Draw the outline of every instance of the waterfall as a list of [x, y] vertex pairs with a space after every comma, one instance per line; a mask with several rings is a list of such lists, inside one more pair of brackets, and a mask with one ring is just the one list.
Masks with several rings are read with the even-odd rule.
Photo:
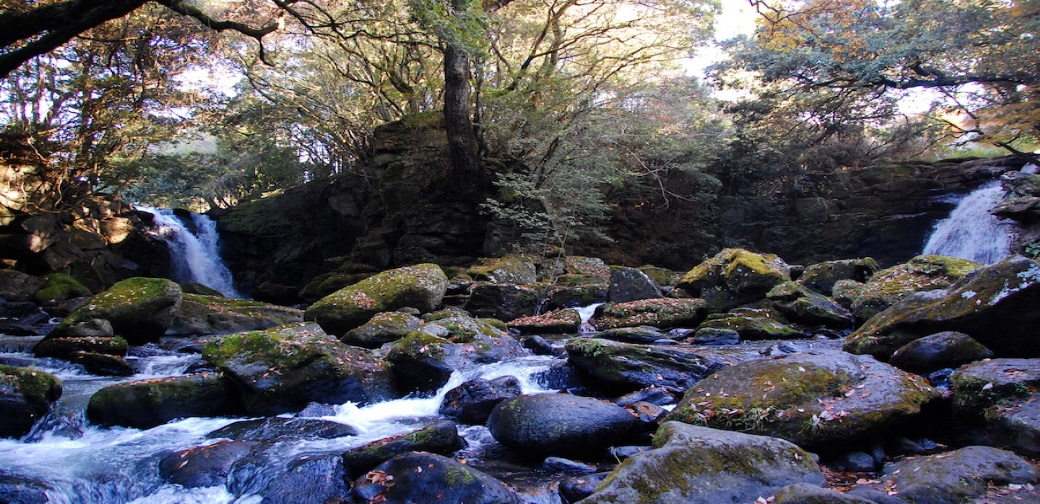
[[216, 290], [229, 297], [244, 297], [235, 290], [232, 274], [224, 264], [219, 254], [220, 246], [215, 221], [204, 215], [190, 213], [193, 231], [179, 218], [175, 216], [173, 210], [138, 206], [137, 209], [150, 213], [154, 216], [154, 229], [152, 233], [167, 242], [171, 251], [173, 263], [173, 280], [181, 283], [196, 282]]
[[999, 203], [1003, 195], [1003, 190], [999, 181], [993, 181], [980, 187], [961, 199], [949, 217], [936, 223], [935, 227], [924, 248], [924, 254], [943, 255], [968, 259], [988, 264], [995, 263], [1010, 253], [1011, 235], [1012, 225], [990, 214], [990, 210]]

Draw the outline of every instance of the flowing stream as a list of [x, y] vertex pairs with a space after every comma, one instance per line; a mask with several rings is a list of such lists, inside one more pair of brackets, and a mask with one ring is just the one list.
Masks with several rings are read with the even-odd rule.
[[996, 263], [1010, 253], [1012, 225], [990, 214], [990, 210], [999, 203], [1004, 192], [999, 181], [993, 181], [982, 186], [962, 198], [949, 216], [937, 223], [924, 248], [923, 254], [942, 255], [968, 259], [988, 264]]
[[[35, 358], [28, 351], [38, 338], [0, 336], [0, 362], [20, 362], [57, 375], [63, 380], [63, 396], [34, 430], [20, 440], [0, 439], [0, 477], [15, 477], [44, 482], [49, 486], [48, 502], [66, 504], [256, 504], [263, 498], [253, 494], [235, 494], [224, 486], [190, 489], [163, 483], [158, 472], [159, 460], [171, 453], [216, 442], [205, 437], [208, 433], [244, 418], [186, 418], [145, 430], [126, 428], [99, 428], [86, 421], [84, 412], [90, 396], [102, 387], [119, 382], [181, 375], [200, 360], [199, 355], [167, 351], [151, 344], [134, 348], [128, 358], [140, 373], [128, 378], [101, 377], [88, 374], [79, 367], [60, 360]], [[555, 361], [552, 357], [524, 357], [453, 374], [449, 382], [431, 397], [399, 399], [360, 407], [351, 403], [336, 405], [324, 416], [315, 417], [351, 425], [359, 431], [360, 435], [324, 440], [290, 440], [277, 442], [267, 451], [269, 468], [308, 456], [331, 456], [369, 442], [421, 428], [437, 417], [437, 410], [446, 392], [467, 380], [480, 377], [490, 379], [510, 375], [518, 378], [524, 393], [548, 392], [537, 377]], [[460, 433], [470, 442], [466, 452], [479, 453], [482, 446], [492, 442], [485, 427], [460, 427]], [[276, 478], [283, 473], [258, 467], [250, 479]]]
[[174, 263], [174, 280], [180, 283], [196, 282], [217, 290], [227, 297], [244, 297], [235, 290], [232, 274], [221, 259], [219, 237], [216, 227], [216, 222], [204, 215], [190, 212], [191, 230], [172, 210], [138, 206], [138, 209], [154, 215], [155, 229], [153, 233], [168, 243], [171, 250]]

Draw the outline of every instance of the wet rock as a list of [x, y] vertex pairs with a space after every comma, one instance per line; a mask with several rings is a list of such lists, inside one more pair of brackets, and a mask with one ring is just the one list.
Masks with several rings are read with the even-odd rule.
[[178, 418], [197, 417], [209, 417], [238, 414], [242, 411], [233, 386], [219, 374], [204, 373], [200, 374], [126, 382], [107, 386], [101, 389], [90, 398], [87, 408], [87, 416], [90, 421], [98, 425], [127, 427], [145, 429], [161, 425]]
[[179, 285], [169, 280], [164, 279], [139, 277], [121, 281], [97, 295], [74, 311], [52, 330], [45, 339], [76, 337], [83, 336], [77, 328], [96, 320], [107, 320], [111, 325], [114, 334], [125, 338], [130, 344], [137, 345], [157, 341], [173, 324], [174, 317], [182, 304], [182, 293]]
[[541, 297], [537, 289], [524, 285], [486, 283], [488, 282], [478, 282], [472, 286], [469, 298], [464, 308], [475, 316], [493, 318], [501, 320], [512, 320], [522, 317], [534, 315], [540, 303]]
[[323, 332], [316, 324], [306, 323], [225, 336], [206, 343], [203, 348], [203, 358], [215, 365], [238, 386], [242, 400], [247, 412], [254, 415], [275, 414], [300, 410], [311, 402], [344, 403], [349, 401], [361, 404], [388, 399], [394, 395], [393, 376], [386, 363], [362, 349], [344, 344]]
[[837, 471], [860, 472], [875, 472], [877, 469], [877, 463], [872, 455], [863, 452], [855, 451], [842, 454], [832, 460], [829, 465], [833, 466]]
[[521, 339], [521, 343], [523, 347], [529, 350], [535, 355], [552, 356], [561, 357], [565, 355], [565, 350], [561, 348], [557, 348], [550, 342], [541, 336], [533, 335]]
[[33, 301], [41, 305], [61, 302], [71, 299], [85, 297], [94, 295], [89, 289], [70, 275], [62, 273], [52, 273], [45, 278], [44, 282], [39, 289], [34, 292], [32, 296]]
[[1040, 359], [1010, 359], [1004, 358], [972, 363], [957, 369], [950, 377], [954, 415], [961, 421], [976, 423], [984, 419], [988, 409], [1003, 404], [1011, 404], [1029, 399], [1040, 386]]
[[439, 266], [432, 264], [420, 264], [382, 272], [327, 296], [310, 306], [304, 314], [305, 320], [314, 320], [325, 330], [331, 334], [340, 335], [365, 323], [377, 313], [391, 311], [406, 307], [416, 308], [423, 312], [433, 311], [439, 306], [446, 292], [448, 280]]
[[667, 337], [659, 329], [649, 326], [640, 326], [638, 327], [626, 327], [614, 329], [610, 329], [596, 333], [592, 336], [599, 339], [609, 340], [626, 343], [648, 344], [652, 344]]
[[78, 351], [72, 353], [67, 357], [70, 362], [82, 365], [91, 374], [107, 376], [131, 376], [135, 374], [135, 370], [123, 357], [94, 352], [84, 352]]
[[656, 387], [649, 387], [638, 391], [627, 394], [612, 401], [620, 406], [626, 406], [641, 402], [646, 402], [661, 406], [669, 405], [675, 402], [674, 396], [665, 389]]
[[636, 268], [620, 267], [612, 267], [608, 295], [608, 301], [615, 303], [622, 303], [645, 299], [662, 298], [663, 294], [658, 284], [643, 272]]
[[453, 422], [447, 421], [438, 422], [412, 432], [375, 441], [360, 447], [352, 449], [341, 455], [350, 478], [356, 478], [398, 455], [408, 452], [429, 452], [444, 455], [449, 455], [463, 447], [464, 442], [458, 434], [457, 426]]
[[164, 482], [190, 488], [221, 486], [225, 485], [234, 463], [248, 456], [264, 444], [254, 441], [219, 441], [213, 444], [186, 449], [166, 456], [159, 463], [159, 473]]
[[48, 373], [32, 369], [0, 365], [0, 437], [17, 438], [29, 433], [33, 425], [49, 411], [52, 404], [59, 399], [62, 393], [62, 384], [60, 379]]
[[383, 344], [399, 340], [410, 332], [419, 328], [422, 323], [420, 319], [410, 314], [399, 312], [383, 312], [375, 315], [365, 324], [349, 331], [340, 338], [343, 343], [366, 348], [378, 348]]
[[693, 327], [702, 322], [707, 314], [705, 301], [698, 299], [688, 299], [657, 298], [621, 303], [607, 303], [600, 308], [590, 322], [598, 330], [606, 330], [627, 327], [652, 326], [661, 329], [676, 327]]
[[740, 334], [737, 330], [724, 328], [706, 327], [700, 327], [694, 333], [691, 342], [698, 345], [716, 346], [725, 345], [737, 345], [740, 341]]
[[470, 268], [465, 272], [476, 281], [483, 281], [501, 284], [516, 284], [520, 285], [536, 283], [537, 279], [537, 270], [533, 261], [528, 257], [520, 255], [508, 255], [500, 258], [486, 259]]
[[1034, 395], [1028, 399], [1010, 402], [999, 406], [992, 407], [986, 411], [984, 436], [977, 436], [979, 443], [1007, 449], [1026, 456], [1035, 457], [1040, 456], [1040, 404], [1036, 403], [1040, 399], [1040, 395]]
[[[92, 336], [79, 336], [75, 337], [47, 338], [42, 340], [33, 347], [33, 353], [39, 357], [54, 357], [69, 360], [77, 353], [92, 353], [119, 356], [125, 356], [129, 347], [127, 342], [123, 337], [102, 336], [98, 337]], [[101, 321], [102, 325], [112, 328], [106, 321]]]
[[1040, 313], [1033, 309], [1040, 301], [1040, 266], [1034, 261], [1018, 255], [1010, 256], [995, 264], [979, 268], [946, 289], [919, 293], [906, 298], [870, 320], [850, 335], [845, 344], [845, 350], [855, 353], [870, 354], [885, 360], [898, 348], [916, 339], [943, 331], [958, 331], [969, 335], [981, 344], [994, 351], [997, 356], [1022, 357], [1040, 356], [1036, 327], [1040, 326]]
[[771, 300], [778, 311], [790, 322], [807, 326], [823, 326], [836, 329], [852, 329], [857, 321], [851, 312], [836, 302], [825, 296], [793, 282], [786, 282], [776, 286], [767, 293], [767, 299]]
[[872, 258], [868, 258], [829, 261], [813, 264], [807, 267], [797, 281], [801, 285], [826, 296], [831, 296], [835, 284], [841, 280], [850, 280], [861, 283], [865, 283], [880, 269], [876, 261]]
[[174, 322], [167, 334], [173, 336], [194, 336], [228, 334], [247, 331], [260, 330], [303, 321], [303, 310], [255, 301], [217, 296], [193, 294], [184, 294], [181, 306], [174, 318]]
[[686, 273], [678, 283], [677, 287], [684, 290], [692, 296], [705, 299], [709, 312], [723, 312], [741, 305], [758, 301], [764, 298], [766, 293], [777, 284], [791, 280], [789, 266], [776, 255], [758, 254], [742, 249], [725, 249], [703, 263]]
[[877, 504], [870, 500], [860, 497], [847, 495], [835, 490], [807, 483], [797, 483], [782, 488], [775, 493], [772, 504]]
[[563, 394], [536, 394], [503, 401], [492, 412], [486, 425], [497, 442], [526, 457], [555, 456], [580, 458], [601, 456], [609, 446], [623, 442], [635, 426], [635, 419], [627, 410], [611, 403], [590, 398]]
[[53, 486], [44, 480], [25, 476], [15, 475], [11, 475], [0, 473], [0, 502], [14, 504], [45, 504], [51, 502], [47, 492], [54, 490]]
[[547, 457], [543, 462], [542, 467], [546, 470], [554, 472], [572, 474], [585, 475], [597, 472], [597, 468], [595, 466], [560, 457]]
[[994, 448], [977, 446], [971, 446], [951, 452], [905, 460], [884, 466], [881, 480], [893, 479], [899, 497], [916, 504], [941, 504], [953, 502], [967, 502], [986, 493], [988, 484], [1000, 485], [1036, 483], [1040, 477], [1037, 469], [1024, 459], [1012, 453]]
[[895, 350], [887, 362], [892, 365], [904, 370], [924, 376], [943, 368], [955, 368], [965, 364], [993, 357], [993, 352], [976, 341], [966, 334], [954, 331], [946, 331], [917, 339]]
[[675, 502], [713, 504], [724, 502], [754, 502], [757, 498], [771, 495], [782, 487], [797, 483], [824, 484], [824, 476], [809, 454], [794, 444], [775, 438], [704, 428], [677, 422], [664, 422], [654, 438], [654, 449], [634, 456], [626, 460], [599, 486], [597, 491], [581, 502], [589, 504], [646, 502], [659, 503]]
[[517, 504], [522, 501], [504, 483], [484, 473], [450, 458], [428, 453], [409, 452], [394, 457], [356, 480], [350, 493], [360, 502], [385, 502], [389, 504], [398, 504], [428, 502], [457, 502], [469, 504]]
[[805, 338], [805, 334], [801, 331], [790, 326], [786, 322], [779, 314], [771, 310], [746, 308], [734, 310], [728, 313], [711, 315], [697, 328], [698, 332], [702, 330], [726, 330], [738, 332], [739, 339], [751, 341], [759, 340], [796, 339]]
[[922, 406], [940, 395], [920, 378], [868, 357], [831, 351], [829, 352], [788, 354], [781, 357], [744, 362], [722, 369], [691, 388], [667, 418], [689, 423], [779, 437], [809, 448], [830, 450], [884, 433], [891, 433], [892, 428], [913, 420], [921, 411]]
[[592, 474], [567, 478], [561, 481], [559, 485], [559, 492], [565, 503], [575, 503], [593, 494], [598, 486], [611, 474], [608, 472], [601, 472]]
[[973, 261], [943, 256], [923, 255], [912, 258], [906, 263], [897, 265], [878, 272], [867, 281], [862, 290], [850, 306], [858, 321], [863, 322], [883, 311], [914, 293], [946, 288], [973, 270], [984, 265]]
[[703, 378], [726, 366], [722, 361], [680, 346], [655, 346], [627, 344], [592, 338], [572, 338], [566, 342], [566, 349], [569, 355], [568, 362], [596, 380], [600, 386], [614, 389], [620, 393], [651, 387], [658, 387], [677, 394], [684, 392]]
[[334, 456], [313, 457], [309, 456], [302, 456], [286, 464], [280, 465], [273, 464], [273, 468], [262, 471], [264, 478], [244, 478], [240, 483], [233, 479], [229, 485], [229, 490], [239, 495], [246, 494], [262, 495], [264, 502], [304, 504], [326, 504], [332, 502], [343, 502], [342, 497], [349, 494], [349, 488], [345, 479], [346, 474], [340, 457]]
[[209, 433], [206, 437], [211, 439], [224, 438], [235, 440], [268, 441], [276, 441], [288, 438], [297, 439], [330, 439], [357, 435], [358, 431], [354, 427], [337, 422], [308, 418], [291, 418], [273, 417], [264, 419], [248, 420], [236, 422]]
[[577, 333], [582, 322], [580, 313], [573, 309], [560, 309], [538, 315], [524, 316], [513, 320], [508, 323], [509, 328], [517, 330], [522, 334], [553, 333]]
[[464, 424], [476, 424], [483, 425], [494, 408], [501, 401], [521, 396], [522, 392], [519, 380], [512, 376], [505, 376], [490, 380], [480, 378], [468, 381], [446, 393], [438, 411], [439, 414], [455, 418]]

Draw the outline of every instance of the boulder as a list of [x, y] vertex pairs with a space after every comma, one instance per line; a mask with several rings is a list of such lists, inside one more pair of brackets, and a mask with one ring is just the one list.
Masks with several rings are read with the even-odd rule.
[[263, 419], [247, 420], [236, 422], [211, 432], [206, 437], [211, 439], [224, 438], [235, 440], [266, 441], [278, 441], [284, 439], [332, 439], [342, 437], [359, 435], [358, 430], [351, 426], [332, 421], [309, 418], [294, 418], [272, 417]]
[[774, 307], [788, 320], [794, 323], [812, 327], [821, 326], [841, 330], [850, 330], [855, 327], [856, 321], [851, 311], [825, 296], [793, 282], [786, 282], [776, 286], [767, 293], [766, 297], [773, 302]]
[[583, 458], [597, 458], [602, 456], [610, 446], [623, 443], [634, 428], [637, 420], [626, 409], [609, 402], [566, 394], [538, 394], [519, 397], [503, 401], [496, 406], [487, 420], [487, 426], [492, 435], [498, 442], [525, 457], [540, 457], [553, 456]]
[[521, 396], [522, 392], [519, 380], [512, 376], [504, 376], [491, 380], [480, 378], [469, 380], [446, 393], [438, 410], [439, 414], [454, 418], [465, 424], [482, 425], [486, 422], [491, 412], [501, 401]]
[[886, 360], [895, 350], [916, 339], [943, 331], [958, 331], [969, 335], [981, 344], [994, 351], [997, 356], [1028, 357], [1040, 356], [1040, 346], [1036, 329], [1040, 324], [1040, 313], [1033, 309], [1040, 301], [1040, 264], [1021, 256], [1012, 255], [995, 264], [980, 268], [945, 289], [919, 293], [908, 297], [871, 319], [848, 337], [844, 348], [851, 353], [870, 354]]
[[341, 335], [365, 323], [378, 313], [410, 307], [426, 312], [432, 311], [440, 305], [446, 291], [448, 280], [439, 266], [432, 264], [420, 264], [387, 271], [375, 275], [320, 299], [305, 311], [304, 320], [315, 321], [330, 334]]
[[507, 358], [523, 356], [530, 354], [520, 343], [487, 319], [478, 319], [462, 316], [452, 316], [426, 323], [419, 329], [392, 344], [386, 355], [387, 361], [391, 364], [400, 390], [405, 393], [432, 393], [448, 382], [453, 371], [472, 369], [478, 365], [501, 361]]
[[640, 326], [638, 327], [625, 327], [614, 329], [610, 329], [596, 333], [591, 336], [595, 338], [626, 343], [647, 344], [654, 344], [668, 342], [673, 344], [676, 343], [654, 326]]
[[510, 488], [500, 481], [484, 473], [450, 458], [430, 453], [407, 452], [390, 459], [356, 480], [350, 492], [358, 502], [384, 502], [390, 504], [441, 502], [476, 504], [518, 504], [522, 502]]
[[120, 281], [75, 310], [51, 331], [44, 340], [52, 338], [79, 337], [79, 328], [96, 320], [107, 320], [116, 335], [123, 337], [131, 346], [157, 341], [173, 324], [174, 317], [180, 308], [182, 301], [182, 293], [179, 285], [169, 280], [164, 279], [139, 277]]
[[52, 501], [48, 494], [55, 490], [53, 484], [46, 481], [44, 479], [19, 475], [7, 474], [0, 469], [0, 502], [15, 504], [46, 504]]
[[997, 406], [988, 408], [985, 413], [985, 424], [983, 433], [973, 432], [972, 436], [978, 443], [1003, 448], [1028, 457], [1040, 457], [1040, 401], [1040, 395], [1035, 394], [1027, 398], [1009, 401]]
[[1026, 460], [1012, 453], [994, 448], [977, 446], [969, 446], [952, 452], [908, 459], [886, 465], [880, 479], [895, 482], [892, 488], [903, 500], [917, 504], [942, 504], [954, 502], [969, 502], [985, 494], [990, 485], [1026, 484], [1036, 483], [1040, 477], [1040, 472]]
[[707, 314], [705, 301], [700, 299], [653, 298], [623, 303], [607, 303], [600, 308], [590, 322], [598, 330], [603, 330], [624, 327], [634, 327], [648, 325], [663, 329], [675, 327], [693, 327], [702, 322]]
[[510, 320], [525, 316], [534, 315], [541, 301], [541, 294], [534, 288], [526, 285], [504, 284], [485, 282], [477, 282], [471, 287], [469, 299], [464, 306], [467, 311], [471, 312], [474, 316]]
[[950, 386], [952, 394], [954, 416], [960, 421], [979, 424], [1001, 407], [1014, 405], [1031, 399], [1040, 385], [1040, 359], [1023, 359], [1001, 358], [972, 363], [957, 369], [950, 377]]
[[191, 448], [172, 453], [160, 460], [158, 467], [160, 476], [164, 482], [190, 488], [224, 486], [235, 463], [251, 455], [254, 450], [264, 445], [256, 441], [219, 441], [209, 445]]
[[522, 334], [555, 333], [576, 333], [581, 325], [582, 321], [580, 313], [573, 309], [561, 309], [547, 312], [539, 315], [525, 316], [514, 319], [508, 323], [509, 328], [517, 330]]
[[217, 367], [238, 386], [246, 411], [254, 415], [269, 415], [299, 410], [311, 402], [339, 404], [349, 401], [362, 404], [384, 400], [394, 396], [393, 377], [387, 365], [363, 349], [346, 345], [325, 333], [317, 324], [305, 323], [225, 336], [206, 343], [203, 347], [203, 358]]
[[708, 319], [698, 326], [697, 331], [708, 330], [727, 330], [736, 332], [741, 340], [749, 341], [758, 340], [798, 339], [806, 337], [805, 333], [788, 325], [782, 316], [772, 310], [747, 308], [733, 310], [727, 313], [709, 315]]
[[727, 366], [722, 361], [680, 346], [653, 346], [630, 344], [592, 338], [572, 338], [566, 342], [569, 363], [599, 382], [601, 387], [611, 388], [617, 394], [650, 387], [661, 387], [675, 394], [681, 394], [703, 378]]
[[513, 284], [522, 285], [535, 283], [537, 279], [537, 267], [531, 258], [520, 255], [508, 255], [501, 258], [485, 259], [469, 268], [466, 273], [476, 281], [504, 284]]
[[118, 356], [125, 356], [128, 350], [128, 343], [124, 338], [111, 336], [112, 332], [110, 324], [104, 320], [83, 323], [72, 327], [68, 331], [78, 336], [60, 337], [49, 337], [42, 340], [33, 347], [33, 353], [38, 357], [54, 357], [72, 361], [78, 353], [91, 353]]
[[31, 275], [11, 269], [0, 270], [0, 297], [9, 302], [16, 301], [27, 301], [44, 284], [45, 279], [41, 277]]
[[34, 424], [44, 416], [50, 409], [51, 404], [58, 400], [62, 393], [62, 382], [56, 376], [34, 369], [0, 365], [0, 437], [18, 438], [28, 433]]
[[802, 274], [798, 279], [797, 283], [825, 296], [831, 296], [836, 283], [841, 280], [850, 280], [862, 283], [867, 282], [880, 269], [875, 259], [869, 258], [829, 261], [818, 263], [807, 266]]
[[88, 373], [104, 376], [132, 376], [136, 372], [127, 360], [120, 356], [102, 353], [77, 351], [70, 354], [66, 357], [71, 363], [82, 365]]
[[877, 504], [873, 500], [845, 494], [833, 489], [807, 483], [796, 483], [782, 488], [774, 494], [772, 504]]
[[375, 441], [347, 451], [342, 454], [343, 463], [350, 478], [356, 478], [398, 455], [408, 452], [428, 452], [444, 455], [448, 455], [462, 448], [465, 442], [458, 434], [457, 426], [453, 422], [441, 420], [420, 429], [407, 433]]
[[607, 297], [610, 302], [619, 303], [663, 297], [661, 289], [657, 282], [638, 269], [626, 267], [612, 267], [611, 272], [609, 288]]
[[964, 333], [953, 331], [945, 331], [914, 340], [894, 351], [889, 360], [889, 364], [909, 372], [925, 376], [932, 372], [945, 368], [956, 368], [965, 364], [993, 357], [993, 352]]
[[600, 484], [595, 493], [583, 500], [583, 504], [673, 503], [700, 504], [715, 504], [725, 502], [754, 502], [759, 498], [768, 497], [781, 488], [795, 483], [824, 484], [824, 476], [810, 454], [793, 444], [780, 439], [712, 429], [675, 422], [664, 422], [654, 437], [652, 450], [637, 454], [625, 460]]
[[682, 400], [667, 418], [688, 423], [778, 437], [808, 448], [830, 450], [882, 433], [891, 434], [892, 428], [915, 419], [925, 404], [939, 397], [939, 393], [922, 379], [870, 358], [834, 351], [795, 353], [776, 358], [754, 360], [727, 367], [706, 378], [688, 390]]
[[183, 294], [182, 306], [175, 315], [173, 323], [166, 335], [177, 336], [215, 335], [267, 329], [274, 327], [303, 321], [303, 310], [256, 301], [207, 295], [191, 294]]
[[412, 331], [418, 329], [422, 323], [420, 319], [407, 313], [399, 312], [383, 312], [375, 315], [365, 324], [349, 331], [339, 339], [346, 344], [367, 348], [377, 348], [386, 343], [392, 342], [402, 338]]
[[335, 455], [299, 455], [286, 463], [281, 456], [264, 453], [260, 453], [234, 464], [227, 486], [229, 492], [235, 495], [254, 495], [262, 497], [262, 502], [306, 504], [320, 504], [342, 502], [343, 497], [349, 494], [350, 490], [341, 458]]
[[983, 264], [968, 260], [944, 256], [922, 255], [913, 258], [906, 263], [896, 265], [878, 272], [866, 282], [862, 290], [852, 303], [851, 308], [857, 319], [861, 322], [865, 321], [912, 294], [918, 292], [945, 288]]
[[776, 285], [791, 280], [789, 266], [781, 259], [774, 255], [754, 253], [743, 249], [726, 249], [686, 273], [678, 283], [677, 287], [684, 290], [692, 296], [705, 299], [709, 312], [723, 312], [740, 305], [755, 302], [764, 298], [766, 293]]
[[109, 426], [121, 426], [142, 429], [149, 429], [179, 418], [196, 417], [211, 417], [238, 414], [242, 412], [233, 386], [219, 374], [213, 373], [200, 374], [125, 382], [107, 386], [92, 395], [87, 406], [87, 418], [95, 424]]
[[39, 289], [34, 292], [32, 296], [33, 301], [40, 305], [64, 301], [75, 298], [91, 296], [93, 293], [85, 286], [68, 274], [60, 273], [52, 273], [45, 278], [44, 282]]

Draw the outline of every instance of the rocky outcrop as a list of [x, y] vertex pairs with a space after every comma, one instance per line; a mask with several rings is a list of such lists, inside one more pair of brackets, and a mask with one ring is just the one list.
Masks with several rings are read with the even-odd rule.
[[[133, 278], [119, 282], [93, 298], [67, 317], [48, 334], [48, 338], [78, 337], [82, 335], [101, 336], [120, 336], [130, 343], [137, 345], [158, 340], [173, 324], [173, 320], [182, 303], [182, 292], [179, 285], [169, 280], [154, 278]], [[91, 325], [96, 325], [100, 320], [107, 321], [114, 334], [81, 334], [80, 328]]]

